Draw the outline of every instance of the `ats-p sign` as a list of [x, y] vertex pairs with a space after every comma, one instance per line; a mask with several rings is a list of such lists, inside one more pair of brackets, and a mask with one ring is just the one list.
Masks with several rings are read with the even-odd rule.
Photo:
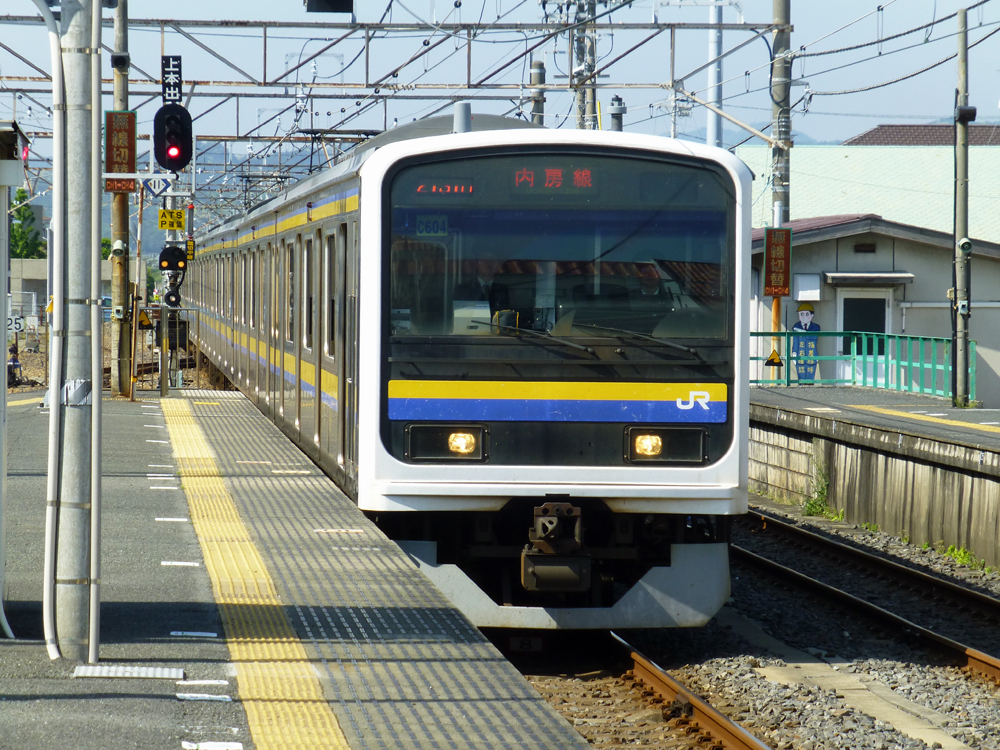
[[766, 228], [765, 236], [764, 296], [781, 297], [790, 296], [791, 260], [791, 246], [792, 230], [788, 228]]

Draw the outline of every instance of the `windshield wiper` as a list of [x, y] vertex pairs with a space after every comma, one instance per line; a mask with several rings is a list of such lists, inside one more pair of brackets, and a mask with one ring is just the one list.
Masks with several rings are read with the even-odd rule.
[[636, 331], [629, 330], [591, 324], [577, 323], [573, 322], [574, 327], [590, 328], [598, 330], [611, 332], [626, 335], [632, 337], [650, 341], [691, 354], [704, 361], [699, 352], [692, 348], [664, 339], [656, 337]]
[[472, 320], [470, 322], [512, 331], [554, 341], [572, 348], [580, 350], [590, 354], [595, 354], [594, 349], [552, 335], [548, 333], [536, 331], [516, 326], [510, 326], [479, 320]]

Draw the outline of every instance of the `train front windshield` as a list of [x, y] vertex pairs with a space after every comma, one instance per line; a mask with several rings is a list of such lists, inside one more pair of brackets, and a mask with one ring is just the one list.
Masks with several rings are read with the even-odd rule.
[[417, 163], [397, 171], [389, 186], [390, 228], [386, 251], [388, 333], [392, 342], [428, 345], [428, 357], [441, 345], [484, 346], [503, 337], [537, 345], [547, 337], [579, 342], [585, 339], [631, 337], [644, 343], [688, 341], [689, 345], [724, 345], [733, 341], [735, 189], [723, 170], [683, 160], [579, 151], [552, 154], [552, 150]]

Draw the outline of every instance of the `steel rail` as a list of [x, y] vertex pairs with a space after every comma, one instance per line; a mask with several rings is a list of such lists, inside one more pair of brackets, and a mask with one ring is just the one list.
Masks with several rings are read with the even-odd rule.
[[612, 631], [611, 636], [629, 651], [634, 665], [631, 673], [669, 704], [681, 703], [689, 714], [690, 729], [700, 733], [697, 742], [709, 750], [770, 750], [767, 745], [676, 680], [617, 634]]
[[946, 595], [970, 602], [1000, 618], [1000, 599], [940, 578], [905, 565], [828, 538], [768, 513], [758, 510], [753, 510], [747, 516], [761, 518], [765, 529], [769, 524], [783, 534], [800, 539], [817, 547], [824, 547], [843, 557], [848, 558], [870, 568], [875, 567], [924, 587], [934, 588]]
[[887, 625], [909, 631], [926, 642], [952, 655], [960, 665], [1000, 683], [1000, 659], [984, 653], [939, 634], [867, 601], [824, 583], [735, 545], [730, 545], [731, 556], [751, 563], [786, 581], [790, 581], [803, 588], [820, 594], [829, 599]]

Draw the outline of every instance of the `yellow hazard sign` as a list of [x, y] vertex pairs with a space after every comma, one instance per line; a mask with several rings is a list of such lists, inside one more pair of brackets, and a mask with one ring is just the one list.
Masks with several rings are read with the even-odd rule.
[[154, 327], [146, 311], [141, 309], [138, 316], [138, 328], [145, 330], [151, 329]]
[[176, 210], [160, 209], [158, 213], [159, 217], [158, 228], [165, 230], [185, 230], [185, 210]]
[[776, 350], [777, 349], [773, 349], [771, 354], [765, 362], [765, 366], [774, 367], [779, 367], [783, 366], [783, 364]]
[[52, 297], [50, 295], [50, 299], [48, 304], [45, 310], [46, 313], [52, 313], [54, 308], [54, 302]]

